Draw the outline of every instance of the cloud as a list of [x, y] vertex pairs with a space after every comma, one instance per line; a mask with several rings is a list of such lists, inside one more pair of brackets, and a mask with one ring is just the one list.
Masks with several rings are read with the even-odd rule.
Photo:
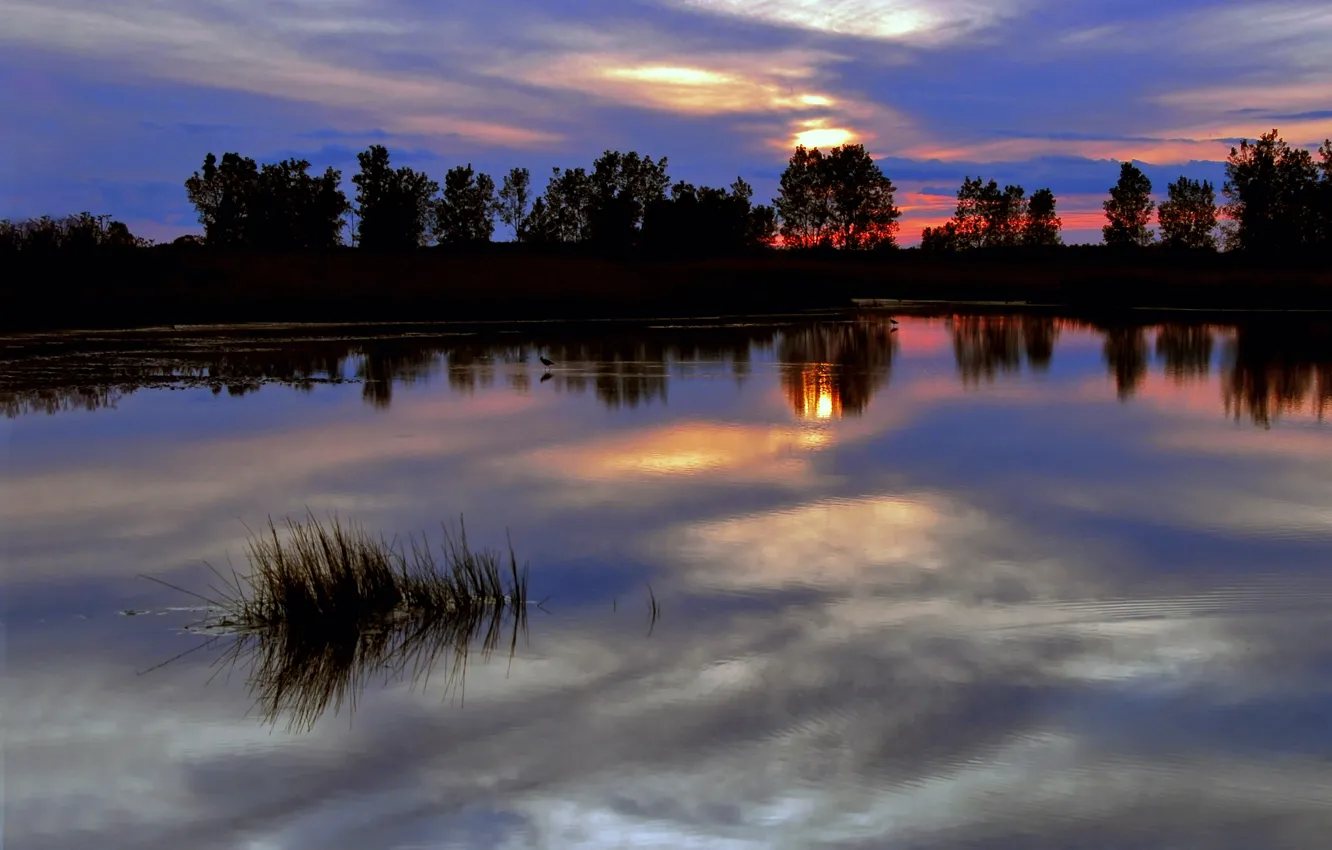
[[[501, 94], [440, 76], [387, 71], [340, 60], [333, 51], [315, 49], [291, 36], [330, 30], [316, 18], [305, 18], [299, 27], [263, 7], [241, 7], [233, 20], [217, 17], [218, 8], [207, 2], [169, 9], [144, 2], [112, 8], [73, 0], [37, 3], [30, 0], [11, 0], [2, 8], [8, 23], [0, 39], [25, 46], [76, 54], [85, 61], [96, 59], [142, 75], [208, 87], [218, 87], [377, 113], [387, 127], [412, 132], [423, 124], [480, 142], [518, 146], [555, 137], [500, 121], [481, 121], [476, 114], [506, 103], [544, 113], [539, 102], [512, 92]], [[323, 22], [345, 26], [346, 19], [332, 15]], [[302, 7], [302, 14], [316, 13], [320, 7]], [[385, 35], [378, 27], [371, 35]]]
[[809, 30], [824, 33], [931, 46], [949, 42], [994, 25], [1013, 14], [1017, 4], [985, 2], [977, 0], [899, 0], [890, 4], [873, 0], [672, 0], [679, 7], [779, 26]]

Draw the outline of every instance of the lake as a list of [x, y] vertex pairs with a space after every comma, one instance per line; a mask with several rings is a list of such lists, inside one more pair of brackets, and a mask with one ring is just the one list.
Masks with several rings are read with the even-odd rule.
[[[1207, 323], [1179, 317], [1091, 322], [1045, 315], [919, 311], [891, 319], [879, 312], [698, 322], [174, 329], [0, 338], [0, 477], [4, 549], [4, 835], [10, 848], [882, 848], [1308, 848], [1325, 845], [1332, 820], [1332, 319], [1284, 316]], [[390, 540], [464, 526], [471, 545], [513, 552], [529, 567], [529, 605], [517, 615], [392, 662], [367, 642], [297, 651], [204, 627], [220, 578], [246, 572], [250, 529], [333, 514]]]

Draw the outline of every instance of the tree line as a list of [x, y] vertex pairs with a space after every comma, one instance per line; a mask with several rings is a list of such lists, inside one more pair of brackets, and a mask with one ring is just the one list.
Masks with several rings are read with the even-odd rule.
[[0, 255], [21, 249], [43, 252], [49, 251], [80, 252], [104, 249], [119, 249], [147, 247], [151, 241], [133, 236], [126, 224], [104, 215], [96, 216], [87, 211], [75, 215], [58, 218], [48, 216], [16, 222], [0, 220]]
[[[798, 146], [787, 163], [771, 205], [753, 203], [753, 188], [739, 177], [728, 187], [698, 186], [669, 178], [666, 158], [607, 150], [588, 167], [553, 168], [542, 193], [536, 196], [529, 169], [515, 167], [497, 181], [468, 164], [449, 169], [441, 185], [422, 171], [392, 165], [388, 149], [377, 144], [358, 154], [352, 200], [342, 190], [342, 172], [331, 167], [317, 175], [303, 158], [262, 164], [236, 153], [210, 154], [184, 184], [210, 248], [284, 251], [331, 249], [348, 243], [369, 251], [399, 252], [431, 245], [475, 245], [492, 241], [498, 221], [509, 229], [515, 242], [536, 246], [585, 245], [604, 252], [638, 251], [659, 255], [723, 255], [778, 246], [801, 249], [876, 250], [896, 248], [901, 211], [895, 203], [896, 187], [859, 143], [823, 150]], [[1117, 249], [1158, 245], [1173, 249], [1270, 252], [1327, 248], [1332, 242], [1332, 141], [1325, 141], [1316, 154], [1287, 144], [1275, 130], [1230, 150], [1220, 206], [1212, 182], [1181, 177], [1168, 185], [1166, 199], [1156, 205], [1151, 181], [1134, 163], [1124, 162], [1104, 204], [1103, 242]], [[1062, 225], [1054, 193], [1046, 187], [1027, 195], [1023, 187], [967, 176], [958, 190], [952, 219], [922, 232], [922, 251], [949, 251], [1062, 245]], [[85, 213], [64, 219], [0, 222], [0, 251], [94, 248], [143, 245], [123, 223]], [[1155, 212], [1159, 231], [1150, 229]]]

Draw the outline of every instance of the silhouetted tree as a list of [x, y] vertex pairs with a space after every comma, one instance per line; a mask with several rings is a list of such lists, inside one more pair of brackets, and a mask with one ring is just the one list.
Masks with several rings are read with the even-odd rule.
[[427, 243], [435, 197], [440, 187], [425, 174], [406, 167], [391, 168], [389, 153], [383, 146], [375, 145], [357, 155], [361, 171], [351, 179], [357, 189], [358, 243], [361, 248], [378, 251], [415, 249]]
[[1061, 230], [1062, 222], [1056, 211], [1056, 199], [1051, 189], [1045, 188], [1032, 193], [1027, 205], [1027, 216], [1022, 228], [1021, 243], [1026, 246], [1052, 246], [1062, 244]]
[[488, 242], [493, 234], [497, 205], [494, 182], [488, 175], [475, 173], [470, 165], [452, 168], [446, 174], [443, 193], [435, 206], [435, 235], [439, 242], [453, 244]]
[[[1253, 142], [1243, 140], [1239, 148], [1232, 148], [1227, 163], [1227, 179], [1222, 190], [1228, 200], [1224, 212], [1235, 223], [1228, 236], [1227, 248], [1251, 251], [1277, 251], [1318, 244], [1325, 241], [1326, 223], [1320, 220], [1319, 167], [1308, 150], [1288, 146], [1275, 129]], [[1326, 180], [1327, 167], [1325, 159], [1321, 167]]]
[[258, 174], [258, 167], [255, 161], [233, 152], [224, 153], [221, 163], [211, 151], [206, 155], [201, 172], [197, 171], [184, 182], [188, 199], [198, 212], [199, 223], [203, 226], [207, 245], [217, 248], [231, 248], [245, 246], [250, 233], [249, 222], [250, 207]]
[[135, 237], [123, 222], [112, 220], [106, 215], [94, 215], [88, 211], [57, 219], [49, 216], [15, 222], [7, 220], [0, 221], [0, 254], [76, 253], [147, 247], [152, 241]]
[[818, 148], [810, 150], [801, 145], [796, 148], [780, 179], [779, 195], [773, 202], [781, 222], [780, 231], [784, 244], [791, 247], [813, 247], [832, 243], [829, 225], [832, 216], [830, 193], [823, 177], [823, 155]]
[[1199, 181], [1181, 177], [1168, 186], [1168, 199], [1160, 204], [1158, 213], [1162, 243], [1171, 249], [1216, 250], [1217, 208], [1214, 187], [1208, 180]]
[[607, 150], [595, 161], [590, 175], [592, 199], [589, 223], [591, 240], [607, 248], [626, 248], [634, 242], [648, 206], [665, 199], [669, 182], [666, 157], [656, 161], [649, 156], [641, 156], [636, 152], [623, 153]]
[[1055, 198], [1048, 188], [1038, 191], [1029, 202], [1022, 186], [1008, 185], [1001, 188], [995, 179], [985, 182], [981, 177], [967, 177], [958, 190], [955, 211], [951, 220], [939, 227], [925, 229], [922, 234], [922, 250], [944, 251], [1029, 245], [1059, 244], [1061, 222], [1055, 212]]
[[775, 241], [778, 234], [778, 224], [776, 211], [772, 206], [759, 204], [751, 207], [747, 223], [746, 237], [745, 241], [747, 246], [754, 247], [771, 246]]
[[901, 213], [894, 203], [895, 187], [860, 143], [833, 147], [824, 159], [825, 179], [830, 195], [834, 244], [845, 249], [860, 250], [894, 246]]
[[953, 251], [961, 250], [961, 241], [955, 220], [950, 220], [937, 227], [925, 227], [922, 232], [921, 250], [934, 252]]
[[771, 233], [774, 226], [771, 207], [751, 207], [752, 187], [740, 177], [729, 188], [697, 187], [682, 181], [672, 186], [669, 198], [660, 199], [650, 204], [645, 215], [642, 231], [645, 246], [656, 253], [722, 255], [765, 244], [771, 241]]
[[310, 162], [303, 160], [289, 159], [278, 163], [262, 165], [250, 188], [243, 242], [246, 246], [274, 250], [327, 249], [341, 244], [345, 215], [351, 207], [340, 187], [342, 172], [330, 167], [319, 177], [309, 175]]
[[534, 203], [525, 228], [535, 242], [550, 243], [588, 241], [591, 232], [590, 221], [593, 203], [592, 183], [584, 168], [563, 170], [557, 167], [552, 169], [552, 175], [542, 196]]
[[836, 146], [826, 156], [817, 148], [797, 147], [781, 177], [779, 196], [774, 202], [781, 223], [781, 233], [785, 243], [793, 247], [829, 246], [855, 250], [894, 246], [901, 213], [894, 203], [895, 187], [860, 144]]
[[1148, 228], [1154, 206], [1151, 196], [1152, 185], [1148, 177], [1131, 162], [1123, 162], [1117, 185], [1110, 189], [1110, 197], [1102, 204], [1108, 223], [1103, 228], [1103, 237], [1106, 244], [1113, 246], [1147, 246], [1153, 242], [1154, 236]]
[[1316, 201], [1316, 211], [1315, 216], [1318, 226], [1317, 240], [1319, 245], [1325, 248], [1332, 247], [1332, 139], [1328, 139], [1320, 146], [1318, 168], [1320, 176]]
[[519, 230], [520, 241], [538, 244], [551, 244], [561, 241], [558, 223], [555, 216], [547, 205], [544, 196], [538, 198], [534, 201], [530, 210], [521, 223]]
[[503, 184], [498, 193], [498, 214], [501, 220], [513, 230], [514, 240], [520, 242], [525, 241], [522, 226], [528, 214], [530, 199], [530, 172], [525, 168], [514, 168], [504, 177]]

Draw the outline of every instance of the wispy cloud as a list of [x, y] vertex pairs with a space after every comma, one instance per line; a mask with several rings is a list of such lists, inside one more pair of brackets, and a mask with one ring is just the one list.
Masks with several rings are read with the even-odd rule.
[[980, 2], [976, 0], [903, 0], [887, 3], [876, 0], [670, 0], [680, 7], [756, 21], [768, 24], [838, 35], [929, 45], [945, 43], [993, 25], [1017, 12], [1017, 2]]
[[1187, 0], [1165, 6], [1097, 1], [1062, 5], [1042, 0], [652, 0], [626, 4], [492, 0], [484, 4], [434, 4], [419, 0], [120, 0], [0, 0], [0, 108], [14, 119], [0, 128], [1, 161], [24, 161], [23, 190], [0, 195], [4, 215], [55, 210], [30, 205], [32, 186], [119, 176], [178, 183], [184, 166], [210, 147], [244, 148], [259, 155], [296, 150], [317, 129], [384, 143], [499, 168], [567, 164], [613, 146], [666, 153], [694, 182], [742, 173], [767, 197], [792, 146], [864, 142], [875, 156], [954, 163], [1027, 164], [1045, 156], [1175, 163], [1224, 159], [1233, 141], [1278, 126], [1290, 141], [1309, 145], [1332, 134], [1332, 82], [1322, 65], [1332, 42], [1332, 12], [1319, 3]]

